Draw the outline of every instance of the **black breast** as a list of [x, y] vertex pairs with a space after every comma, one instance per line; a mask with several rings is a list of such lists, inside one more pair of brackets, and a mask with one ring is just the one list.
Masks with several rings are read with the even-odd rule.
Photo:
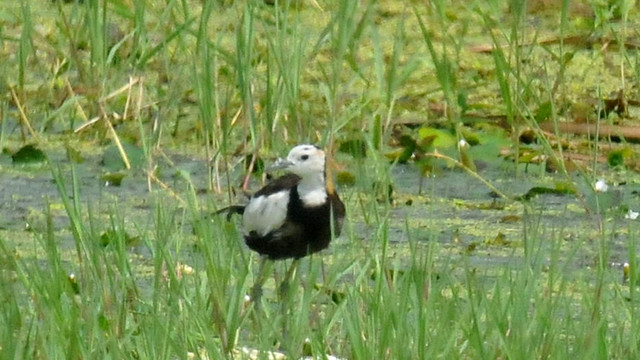
[[272, 259], [300, 258], [324, 249], [329, 245], [332, 237], [332, 226], [335, 237], [340, 234], [345, 214], [345, 207], [336, 193], [328, 194], [327, 201], [322, 205], [310, 207], [304, 206], [297, 191], [297, 186], [293, 186], [290, 190], [290, 196], [286, 220], [283, 226], [263, 237], [256, 234], [249, 234], [244, 238], [247, 244], [251, 249]]

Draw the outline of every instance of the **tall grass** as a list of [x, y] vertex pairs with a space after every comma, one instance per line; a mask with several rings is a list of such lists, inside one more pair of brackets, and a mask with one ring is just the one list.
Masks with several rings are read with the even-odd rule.
[[[614, 275], [600, 267], [575, 269], [575, 255], [588, 239], [579, 239], [567, 251], [562, 228], [550, 229], [541, 225], [536, 208], [526, 208], [522, 234], [526, 241], [523, 250], [514, 249], [514, 257], [502, 267], [477, 267], [469, 255], [444, 251], [439, 233], [431, 232], [427, 241], [415, 239], [416, 231], [408, 225], [404, 228], [409, 240], [406, 244], [392, 243], [388, 213], [370, 222], [376, 230], [370, 240], [364, 240], [348, 225], [343, 239], [336, 240], [329, 255], [306, 259], [292, 286], [291, 298], [279, 299], [276, 288], [286, 265], [276, 266], [275, 281], [267, 283], [264, 306], [260, 312], [244, 299], [256, 273], [256, 258], [243, 247], [236, 227], [220, 218], [204, 219], [201, 214], [202, 203], [188, 182], [183, 183], [188, 206], [183, 209], [156, 195], [146, 222], [131, 223], [116, 204], [105, 214], [84, 198], [73, 169], [63, 170], [52, 170], [72, 232], [55, 231], [51, 205], [45, 207], [46, 228], [33, 234], [33, 248], [43, 255], [39, 258], [22, 257], [6, 238], [0, 238], [3, 284], [0, 295], [5, 302], [0, 319], [3, 357], [18, 358], [117, 356], [123, 358], [186, 358], [188, 353], [205, 354], [211, 358], [238, 356], [241, 347], [282, 351], [294, 358], [310, 354], [318, 358], [330, 353], [345, 358], [428, 358], [436, 356], [476, 358], [510, 357], [623, 356], [638, 354], [635, 346], [637, 310]], [[69, 254], [59, 247], [70, 235], [76, 250]], [[618, 230], [605, 228], [602, 237], [609, 238]], [[357, 218], [357, 207], [350, 206], [351, 218]], [[130, 242], [135, 236], [141, 239], [138, 244]], [[629, 289], [629, 296], [635, 298], [635, 290]]]

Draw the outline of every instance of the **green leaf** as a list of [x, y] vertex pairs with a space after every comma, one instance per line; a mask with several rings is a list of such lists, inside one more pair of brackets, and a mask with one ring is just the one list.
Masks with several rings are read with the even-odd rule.
[[[102, 163], [108, 171], [115, 172], [126, 169], [126, 167], [121, 154], [117, 146], [113, 145], [104, 150]], [[124, 143], [126, 144], [122, 144], [123, 149], [127, 156], [132, 169], [140, 168], [144, 161], [144, 153], [142, 149], [135, 145]]]
[[437, 148], [446, 148], [456, 146], [457, 140], [453, 135], [446, 131], [429, 127], [424, 127], [419, 130], [419, 134], [420, 138], [426, 138], [431, 136], [435, 136], [435, 140], [433, 142], [433, 146]]
[[121, 186], [122, 180], [126, 177], [127, 173], [126, 171], [118, 171], [114, 172], [109, 172], [105, 174], [101, 177], [101, 179], [106, 185], [104, 186], [113, 186], [117, 187]]
[[25, 145], [15, 153], [12, 156], [13, 163], [17, 164], [38, 163], [43, 162], [47, 159], [43, 151], [33, 145]]
[[607, 157], [607, 162], [610, 167], [616, 167], [625, 165], [625, 160], [631, 159], [633, 157], [634, 153], [632, 149], [625, 147], [625, 148], [614, 150], [610, 152]]
[[541, 104], [540, 105], [536, 111], [534, 117], [537, 122], [541, 122], [548, 119], [552, 116], [552, 106], [551, 102], [545, 102]]
[[70, 145], [67, 144], [66, 146], [65, 144], [67, 159], [68, 160], [74, 163], [79, 164], [84, 162], [84, 158], [81, 152], [75, 148]]

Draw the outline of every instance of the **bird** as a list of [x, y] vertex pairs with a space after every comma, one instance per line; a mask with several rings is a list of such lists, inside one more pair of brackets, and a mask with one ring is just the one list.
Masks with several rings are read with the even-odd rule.
[[294, 259], [280, 287], [280, 293], [284, 295], [288, 290], [289, 282], [297, 267], [300, 259], [327, 248], [333, 238], [340, 235], [347, 209], [335, 190], [331, 177], [327, 175], [326, 153], [319, 147], [308, 143], [293, 147], [285, 159], [280, 159], [267, 171], [286, 170], [285, 174], [273, 180], [252, 195], [245, 205], [233, 205], [217, 211], [217, 213], [227, 212], [227, 218], [234, 214], [242, 215], [243, 234], [246, 245], [262, 257], [258, 276], [251, 291], [251, 300], [259, 304], [262, 293], [262, 286], [271, 267], [275, 260]]

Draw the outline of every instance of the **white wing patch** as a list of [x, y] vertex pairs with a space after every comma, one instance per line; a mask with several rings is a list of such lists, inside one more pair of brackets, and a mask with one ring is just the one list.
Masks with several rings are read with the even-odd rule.
[[252, 198], [249, 203], [245, 208], [243, 218], [244, 231], [247, 233], [253, 231], [257, 232], [260, 236], [265, 236], [270, 232], [281, 227], [284, 223], [286, 219], [289, 199], [289, 191], [280, 191], [267, 196], [260, 196]]

